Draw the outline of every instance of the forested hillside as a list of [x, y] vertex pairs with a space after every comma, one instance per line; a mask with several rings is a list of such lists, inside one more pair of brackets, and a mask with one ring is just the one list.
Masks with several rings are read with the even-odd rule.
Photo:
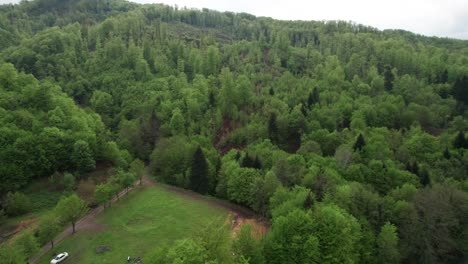
[[[0, 196], [18, 191], [34, 179], [48, 177], [57, 172], [70, 172], [79, 177], [95, 167], [96, 161], [110, 161], [117, 167], [127, 169], [134, 158], [146, 161], [157, 180], [221, 198], [249, 207], [271, 220], [271, 230], [262, 241], [239, 248], [236, 257], [200, 253], [197, 263], [326, 263], [457, 263], [468, 254], [468, 101], [468, 41], [432, 38], [396, 30], [380, 31], [371, 27], [344, 22], [280, 21], [248, 14], [177, 8], [161, 5], [139, 5], [120, 0], [37, 0], [16, 5], [0, 5]], [[179, 243], [172, 251], [190, 255], [197, 255]], [[171, 259], [161, 251], [156, 259]]]

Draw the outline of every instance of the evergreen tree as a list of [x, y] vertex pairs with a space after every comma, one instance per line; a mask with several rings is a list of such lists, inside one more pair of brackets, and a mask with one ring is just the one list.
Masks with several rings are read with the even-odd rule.
[[269, 93], [272, 97], [273, 96], [275, 95], [275, 92], [273, 88], [271, 87], [270, 86]]
[[262, 166], [260, 161], [256, 155], [253, 159], [248, 153], [247, 153], [245, 157], [244, 158], [241, 163], [241, 167], [246, 168], [262, 169], [261, 168]]
[[215, 107], [216, 105], [216, 99], [213, 91], [210, 91], [209, 94], [209, 104], [211, 107]]
[[153, 110], [149, 119], [147, 123], [145, 124], [142, 135], [143, 141], [147, 143], [153, 148], [155, 144], [158, 137], [158, 134], [160, 123], [159, 119], [155, 111]]
[[353, 144], [353, 149], [354, 151], [358, 150], [362, 150], [362, 149], [366, 144], [364, 138], [362, 134], [359, 134], [359, 135], [354, 145]]
[[145, 120], [142, 118], [140, 118], [140, 124], [139, 137], [141, 141], [142, 146], [138, 150], [138, 154], [140, 159], [147, 159], [149, 155], [154, 148], [157, 140], [159, 136], [160, 121], [154, 109], [150, 115], [149, 119]]
[[466, 141], [465, 136], [463, 131], [460, 131], [457, 135], [453, 143], [454, 147], [458, 149], [465, 148], [466, 146]]
[[277, 143], [278, 141], [278, 131], [276, 119], [276, 114], [274, 113], [273, 112], [270, 116], [268, 123], [268, 131], [270, 140], [274, 143]]
[[411, 170], [409, 171], [416, 175], [419, 175], [419, 166], [417, 162], [413, 162], [411, 165]]
[[430, 178], [429, 173], [426, 168], [423, 167], [420, 171], [418, 175], [420, 180], [420, 182], [423, 186], [427, 186], [431, 184], [431, 182]]
[[319, 92], [317, 87], [316, 86], [310, 94], [309, 92], [309, 95], [307, 103], [308, 108], [311, 109], [311, 108], [314, 104], [319, 103], [320, 98], [319, 97]]
[[250, 157], [248, 153], [247, 153], [241, 163], [241, 167], [248, 168], [253, 168], [254, 162], [254, 160]]
[[190, 187], [192, 190], [202, 194], [206, 194], [209, 190], [208, 169], [208, 165], [203, 151], [200, 146], [196, 150], [193, 156], [190, 171]]
[[307, 104], [308, 108], [311, 109], [312, 104], [313, 106], [314, 101], [312, 92], [310, 92], [308, 97]]
[[385, 66], [384, 77], [384, 86], [385, 90], [390, 91], [393, 89], [393, 82], [395, 77], [390, 66], [388, 65]]
[[262, 164], [259, 158], [257, 157], [259, 156], [256, 156], [253, 163], [253, 168], [258, 169], [262, 169]]
[[443, 155], [445, 159], [450, 159], [451, 157], [451, 155], [447, 146], [444, 151]]
[[303, 208], [307, 210], [308, 209], [312, 208], [312, 207], [314, 203], [314, 202], [312, 198], [311, 193], [309, 192], [305, 199], [303, 204]]
[[410, 172], [412, 172], [412, 166], [411, 162], [407, 161], [405, 165], [405, 169]]
[[235, 157], [234, 157], [236, 161], [240, 161], [239, 160], [241, 157], [241, 155], [239, 151], [237, 151]]
[[229, 68], [223, 68], [219, 76], [221, 84], [220, 97], [220, 103], [222, 112], [225, 117], [232, 118], [236, 117], [238, 99], [237, 92], [235, 88], [235, 83], [233, 75]]
[[439, 83], [447, 83], [448, 79], [448, 71], [446, 68], [440, 75], [439, 81], [441, 82]]
[[207, 57], [205, 61], [205, 72], [206, 76], [212, 75], [216, 75], [218, 73], [219, 67], [219, 52], [218, 48], [214, 46], [210, 46], [208, 49], [207, 53]]
[[307, 114], [307, 110], [304, 103], [302, 104], [301, 105], [301, 113], [302, 113], [304, 117], [306, 117], [308, 113]]
[[462, 103], [467, 104], [468, 104], [468, 77], [466, 76], [462, 76], [464, 77], [458, 77], [453, 86], [453, 95], [456, 100]]

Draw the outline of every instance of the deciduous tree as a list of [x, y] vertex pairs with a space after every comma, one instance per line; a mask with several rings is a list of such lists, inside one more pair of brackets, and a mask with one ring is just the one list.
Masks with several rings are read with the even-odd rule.
[[87, 207], [84, 201], [77, 196], [75, 193], [67, 197], [63, 197], [57, 204], [55, 208], [55, 212], [60, 219], [64, 222], [71, 222], [72, 226], [72, 233], [75, 233], [75, 225], [79, 218], [85, 214], [87, 210]]

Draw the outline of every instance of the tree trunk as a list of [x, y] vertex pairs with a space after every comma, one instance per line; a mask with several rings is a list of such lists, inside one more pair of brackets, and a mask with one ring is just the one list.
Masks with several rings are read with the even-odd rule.
[[73, 228], [72, 234], [76, 233], [75, 232], [75, 222], [72, 222], [72, 230]]
[[49, 242], [51, 242], [51, 248], [54, 248], [54, 240], [53, 239]]

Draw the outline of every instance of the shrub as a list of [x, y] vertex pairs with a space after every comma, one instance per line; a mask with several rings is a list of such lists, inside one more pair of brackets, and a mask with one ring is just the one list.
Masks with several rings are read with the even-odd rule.
[[7, 194], [7, 195], [5, 203], [5, 210], [7, 215], [12, 216], [16, 216], [24, 214], [30, 211], [32, 207], [31, 201], [30, 200], [27, 196], [22, 193], [18, 192], [12, 193], [11, 192]]

